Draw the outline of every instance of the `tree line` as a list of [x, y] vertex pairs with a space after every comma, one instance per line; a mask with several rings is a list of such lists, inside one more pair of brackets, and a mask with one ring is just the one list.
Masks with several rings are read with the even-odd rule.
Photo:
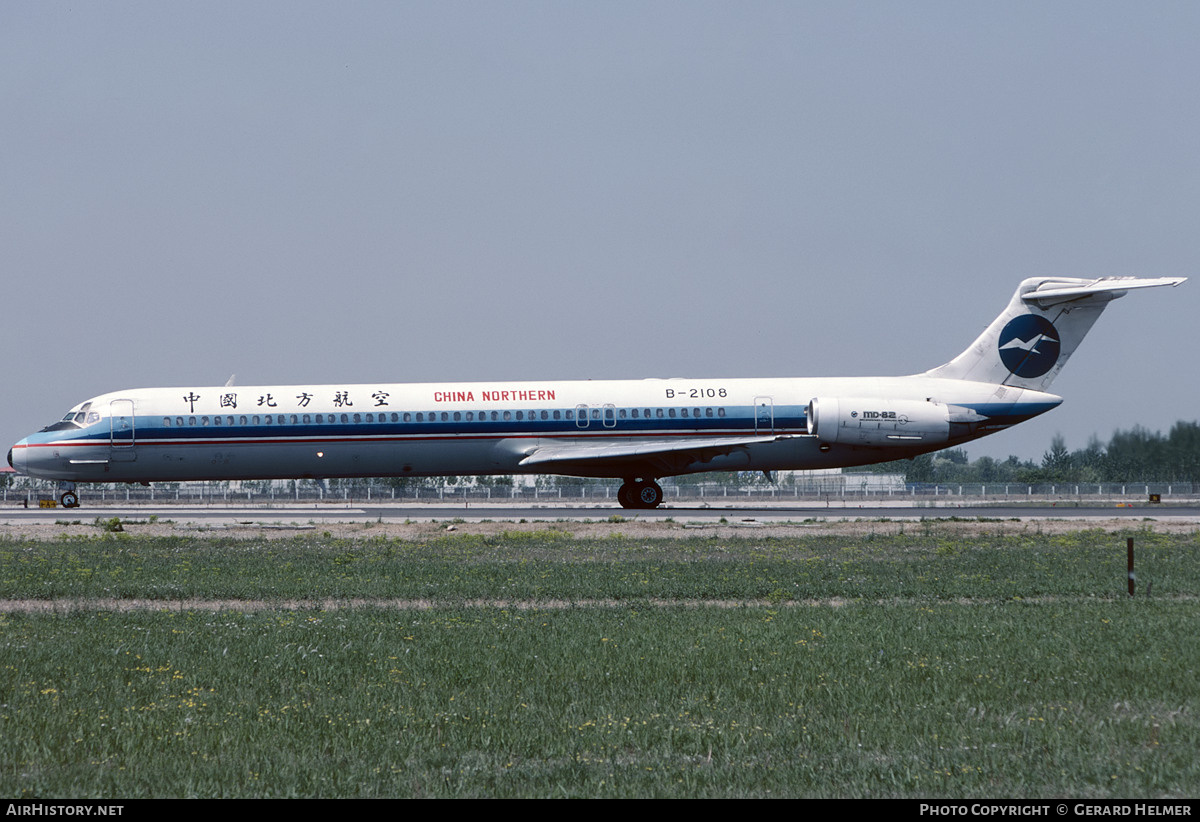
[[1105, 444], [1094, 434], [1083, 448], [1069, 451], [1061, 434], [1055, 436], [1040, 462], [1013, 456], [1000, 460], [984, 456], [970, 461], [965, 450], [959, 448], [923, 455], [911, 460], [902, 460], [850, 470], [889, 473], [904, 473], [907, 482], [950, 483], [1016, 483], [1031, 484], [1054, 483], [1163, 482], [1200, 482], [1200, 421], [1177, 421], [1166, 434], [1137, 426], [1127, 430], [1118, 429]]

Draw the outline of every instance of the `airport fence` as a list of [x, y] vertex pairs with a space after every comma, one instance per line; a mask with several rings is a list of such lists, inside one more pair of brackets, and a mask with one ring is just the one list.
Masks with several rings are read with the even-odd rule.
[[[491, 503], [496, 504], [616, 504], [619, 482], [574, 485], [493, 487], [456, 484], [391, 485], [375, 482], [339, 482], [333, 486], [314, 482], [280, 483], [213, 482], [164, 483], [152, 486], [113, 484], [80, 485], [77, 492], [89, 504], [219, 505], [324, 504], [381, 504], [404, 503], [437, 504]], [[1180, 482], [1075, 483], [1032, 484], [1004, 483], [955, 484], [903, 483], [880, 487], [847, 483], [835, 487], [830, 483], [783, 485], [733, 483], [677, 484], [663, 481], [664, 502], [721, 505], [800, 502], [814, 503], [911, 502], [916, 504], [951, 505], [960, 500], [981, 500], [996, 503], [1116, 500], [1189, 501], [1200, 499], [1200, 483]], [[22, 487], [0, 488], [2, 503], [10, 505], [33, 505], [59, 496], [54, 482], [27, 481]]]

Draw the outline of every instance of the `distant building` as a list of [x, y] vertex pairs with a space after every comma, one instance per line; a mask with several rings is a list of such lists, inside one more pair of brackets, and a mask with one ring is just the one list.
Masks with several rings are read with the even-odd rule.
[[785, 473], [780, 478], [783, 484], [793, 486], [801, 491], [825, 493], [886, 493], [896, 491], [902, 492], [906, 489], [905, 474], [844, 473], [841, 468], [790, 472], [790, 481], [784, 480]]

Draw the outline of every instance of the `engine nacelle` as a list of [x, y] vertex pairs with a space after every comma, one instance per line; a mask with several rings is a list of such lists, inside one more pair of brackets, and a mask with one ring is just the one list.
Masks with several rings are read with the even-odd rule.
[[944, 444], [954, 437], [968, 434], [972, 423], [985, 419], [968, 409], [927, 400], [893, 400], [878, 398], [819, 397], [811, 400], [806, 409], [808, 433], [817, 437], [821, 442], [878, 447], [899, 447]]

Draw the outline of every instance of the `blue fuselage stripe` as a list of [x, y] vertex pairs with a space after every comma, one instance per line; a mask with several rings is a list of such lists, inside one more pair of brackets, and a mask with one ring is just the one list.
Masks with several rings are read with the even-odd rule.
[[[136, 444], [236, 444], [245, 443], [362, 440], [416, 441], [434, 439], [465, 439], [527, 437], [568, 438], [714, 435], [743, 435], [756, 432], [804, 432], [807, 423], [804, 406], [776, 406], [770, 420], [756, 420], [755, 407], [726, 407], [724, 416], [589, 419], [586, 426], [572, 419], [480, 420], [390, 421], [357, 422], [291, 423], [292, 414], [270, 415], [285, 422], [213, 425], [211, 417], [199, 415], [171, 416], [172, 425], [164, 425], [162, 415], [133, 417], [133, 436]], [[27, 438], [26, 444], [99, 445], [129, 441], [129, 430], [112, 432], [108, 418], [81, 429], [46, 432]], [[263, 418], [267, 415], [232, 415], [236, 421], [243, 416]], [[185, 421], [183, 427], [176, 424], [177, 418]]]

